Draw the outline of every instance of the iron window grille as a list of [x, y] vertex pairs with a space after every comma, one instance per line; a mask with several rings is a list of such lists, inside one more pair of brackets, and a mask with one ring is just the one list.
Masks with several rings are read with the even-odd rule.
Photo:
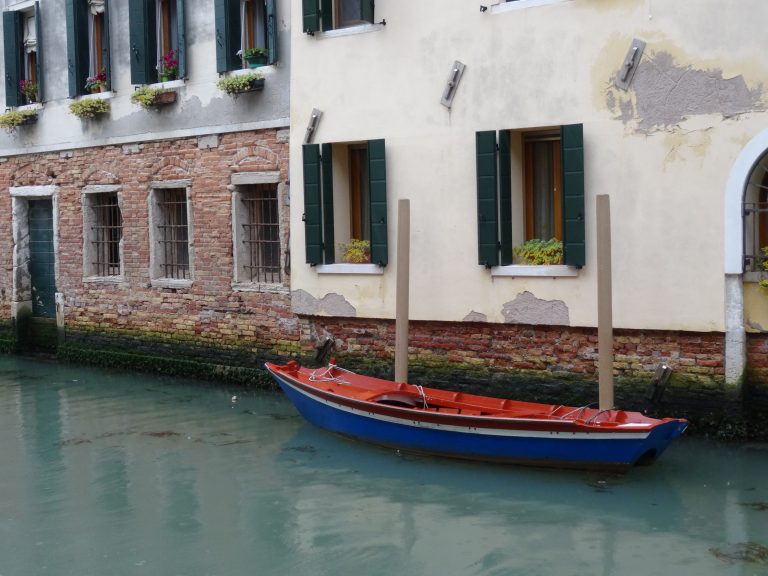
[[93, 195], [91, 207], [94, 214], [94, 222], [91, 227], [93, 255], [92, 268], [96, 276], [120, 276], [120, 244], [122, 237], [122, 218], [116, 193], [100, 193]]
[[158, 189], [156, 193], [159, 223], [157, 224], [160, 264], [161, 277], [172, 279], [190, 279], [189, 252], [189, 236], [186, 189]]
[[246, 222], [242, 224], [243, 228], [243, 243], [245, 248], [246, 262], [244, 266], [246, 277], [250, 282], [265, 283], [282, 283], [282, 273], [280, 261], [281, 250], [277, 188], [272, 184], [258, 184], [243, 193], [243, 201], [246, 208]]
[[745, 191], [744, 212], [744, 264], [745, 272], [764, 272], [763, 263], [768, 259], [768, 255], [764, 254], [762, 248], [768, 248], [768, 154], [760, 160], [754, 169], [750, 177]]

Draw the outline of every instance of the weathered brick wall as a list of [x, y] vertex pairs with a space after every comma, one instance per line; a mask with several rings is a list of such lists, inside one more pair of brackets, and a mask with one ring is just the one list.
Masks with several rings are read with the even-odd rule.
[[[596, 330], [583, 328], [544, 327], [504, 324], [425, 322], [410, 322], [409, 356], [414, 364], [439, 364], [445, 367], [498, 374], [509, 372], [532, 375], [550, 375], [556, 373], [570, 373], [592, 379], [596, 377], [598, 357]], [[724, 335], [717, 333], [696, 333], [668, 331], [615, 330], [615, 346], [614, 373], [618, 378], [647, 378], [661, 362], [671, 365], [679, 380], [710, 385], [724, 382]], [[393, 363], [396, 326], [390, 321], [354, 319], [332, 319], [320, 317], [304, 317], [302, 321], [302, 348], [307, 354], [327, 337], [335, 338], [338, 355], [368, 358], [372, 362]]]
[[748, 367], [747, 376], [747, 382], [755, 387], [763, 390], [765, 394], [768, 394], [768, 333], [749, 333], [747, 336], [747, 363]]
[[[218, 147], [199, 147], [196, 138], [97, 148], [11, 158], [0, 164], [0, 318], [9, 318], [12, 264], [10, 254], [12, 247], [9, 186], [57, 185], [59, 204], [58, 290], [64, 294], [67, 332], [87, 341], [87, 334], [108, 333], [129, 344], [133, 341], [172, 340], [196, 344], [296, 352], [298, 344], [298, 322], [290, 310], [287, 276], [282, 292], [254, 292], [232, 291], [233, 275], [231, 176], [235, 172], [279, 171], [281, 182], [288, 182], [288, 130], [269, 130], [221, 135]], [[191, 179], [194, 275], [191, 289], [163, 289], [150, 287], [149, 262], [148, 197], [151, 181]], [[122, 185], [124, 284], [83, 283], [83, 219], [81, 203], [82, 187], [97, 184]], [[288, 206], [280, 198], [283, 247], [288, 243]]]

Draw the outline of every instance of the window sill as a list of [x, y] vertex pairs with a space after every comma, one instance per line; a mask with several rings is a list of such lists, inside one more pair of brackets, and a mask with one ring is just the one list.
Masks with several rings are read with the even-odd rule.
[[362, 275], [383, 275], [385, 269], [375, 264], [356, 264], [342, 263], [340, 264], [332, 264], [315, 266], [315, 271], [320, 274]]
[[327, 38], [332, 38], [366, 33], [380, 31], [384, 30], [384, 25], [377, 23], [375, 24], [363, 24], [316, 33], [316, 37], [320, 39]]
[[16, 107], [16, 110], [20, 111], [31, 110], [42, 110], [43, 108], [43, 104], [39, 102], [29, 104]]
[[268, 76], [275, 72], [277, 66], [273, 65], [266, 65], [255, 68], [248, 68], [236, 69], [228, 72], [228, 75], [233, 76], [245, 75], [253, 73], [258, 73], [264, 76]]
[[178, 79], [165, 82], [161, 82], [150, 84], [148, 86], [155, 89], [170, 89], [181, 88], [187, 85], [185, 79]]
[[743, 281], [746, 283], [758, 283], [765, 278], [764, 273], [758, 272], [745, 272], [743, 276]]
[[290, 293], [289, 288], [281, 284], [251, 283], [231, 283], [232, 291], [241, 292], [277, 293], [282, 293], [286, 294]]
[[192, 287], [193, 282], [192, 280], [160, 278], [161, 279], [152, 279], [150, 285], [154, 288], [186, 289]]
[[511, 11], [553, 4], [557, 4], [565, 2], [569, 2], [572, 0], [518, 0], [510, 2], [503, 2], [491, 7], [490, 11], [492, 14], [503, 13]]
[[72, 100], [80, 100], [88, 98], [99, 99], [111, 99], [115, 97], [115, 91], [105, 91], [107, 92], [102, 92], [86, 94], [80, 95]]
[[491, 268], [491, 277], [578, 277], [580, 268], [574, 266], [560, 265], [510, 265], [508, 266], [497, 266]]
[[83, 277], [83, 283], [106, 284], [119, 284], [124, 283], [125, 279], [122, 275], [118, 276], [113, 276], [103, 277], [97, 276]]

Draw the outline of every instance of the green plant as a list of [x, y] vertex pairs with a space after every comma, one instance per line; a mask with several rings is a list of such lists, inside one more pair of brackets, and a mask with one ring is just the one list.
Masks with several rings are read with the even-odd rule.
[[341, 243], [340, 246], [343, 252], [342, 261], [346, 263], [370, 263], [370, 242], [367, 240], [354, 239], [354, 238], [345, 243]]
[[38, 98], [38, 91], [39, 87], [37, 83], [30, 80], [21, 80], [19, 83], [20, 89], [23, 94], [29, 103], [37, 102]]
[[141, 86], [134, 91], [131, 95], [131, 101], [145, 109], [151, 108], [155, 103], [159, 94], [163, 91], [159, 89], [146, 86]]
[[179, 62], [177, 56], [177, 51], [171, 49], [168, 53], [162, 56], [158, 67], [159, 73], [163, 81], [175, 79], [178, 73]]
[[38, 112], [34, 110], [12, 110], [0, 115], [0, 128], [3, 128], [6, 132], [10, 134], [14, 132], [18, 126], [22, 124], [29, 119], [36, 118]]
[[267, 49], [255, 47], [256, 48], [248, 48], [243, 51], [242, 55], [245, 60], [249, 60], [254, 59], [260, 57], [267, 57], [269, 53]]
[[252, 73], [232, 75], [221, 78], [217, 83], [217, 87], [221, 90], [230, 95], [236, 95], [240, 93], [245, 92], [251, 89], [254, 82], [263, 79], [262, 75], [253, 71]]
[[106, 73], [103, 69], [94, 75], [86, 78], [86, 82], [84, 86], [85, 89], [90, 92], [98, 92], [102, 90], [106, 85]]
[[554, 238], [549, 240], [531, 239], [513, 249], [513, 253], [523, 264], [536, 265], [552, 265], [561, 263], [563, 255], [563, 246], [561, 241]]
[[[762, 255], [759, 261], [759, 264], [763, 272], [768, 272], [768, 245], [760, 248]], [[764, 289], [768, 290], [768, 279], [764, 279], [759, 281], [759, 286]]]
[[97, 115], [101, 114], [108, 113], [110, 109], [110, 105], [107, 100], [100, 98], [82, 98], [71, 103], [69, 107], [71, 113], [82, 119], [88, 119], [93, 118]]

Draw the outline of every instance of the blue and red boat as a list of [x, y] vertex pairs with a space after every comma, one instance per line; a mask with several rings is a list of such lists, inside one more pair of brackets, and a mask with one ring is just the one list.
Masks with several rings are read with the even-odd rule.
[[318, 427], [365, 441], [406, 451], [475, 460], [557, 467], [625, 470], [637, 464], [650, 464], [661, 455], [671, 442], [682, 434], [688, 425], [686, 419], [653, 419], [636, 412], [531, 403], [442, 390], [364, 376], [331, 364], [323, 368], [307, 369], [292, 361], [284, 365], [267, 363], [266, 367], [303, 417]]

